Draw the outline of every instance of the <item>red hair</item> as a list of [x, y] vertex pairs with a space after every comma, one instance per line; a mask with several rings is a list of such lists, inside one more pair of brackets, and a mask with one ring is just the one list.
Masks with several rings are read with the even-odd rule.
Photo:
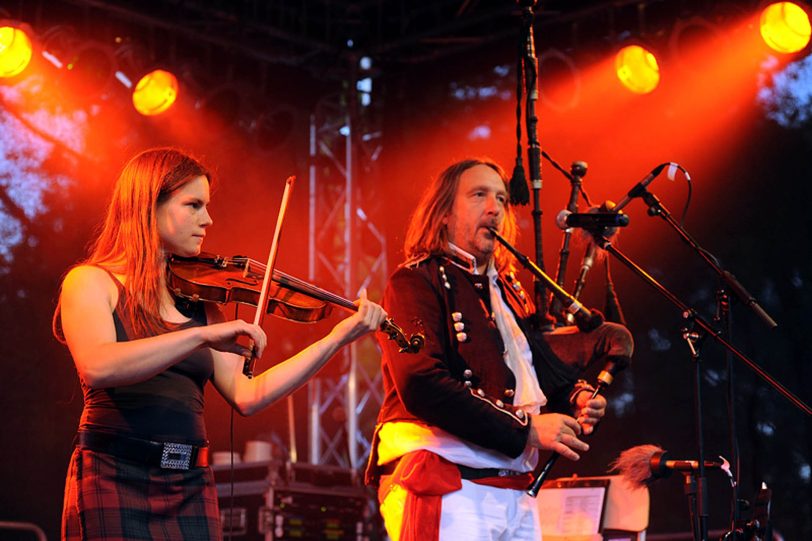
[[[407, 261], [432, 255], [448, 253], [448, 232], [444, 220], [451, 212], [460, 182], [461, 174], [477, 165], [485, 165], [498, 173], [509, 193], [508, 178], [504, 171], [499, 165], [489, 158], [469, 158], [452, 164], [445, 169], [425, 190], [410, 220], [404, 243], [404, 250]], [[515, 241], [517, 233], [516, 218], [511, 206], [506, 204], [502, 235], [512, 245]], [[512, 268], [512, 256], [498, 241], [494, 253], [494, 262], [499, 272]]]
[[[156, 221], [157, 207], [177, 190], [196, 177], [204, 176], [211, 183], [212, 175], [200, 162], [185, 153], [173, 148], [156, 148], [141, 152], [129, 160], [117, 179], [105, 219], [95, 240], [91, 245], [88, 257], [78, 264], [96, 265], [125, 276], [125, 287], [129, 301], [123, 307], [139, 336], [165, 328], [160, 312], [162, 293], [161, 288], [165, 286], [166, 257], [162, 250]], [[62, 338], [58, 328], [59, 305], [54, 313], [54, 332], [57, 337]]]

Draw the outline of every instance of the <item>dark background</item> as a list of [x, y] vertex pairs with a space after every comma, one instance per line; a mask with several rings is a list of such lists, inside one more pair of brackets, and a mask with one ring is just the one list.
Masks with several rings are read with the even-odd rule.
[[[59, 25], [75, 28], [79, 41], [130, 46], [128, 55], [116, 48], [119, 64], [166, 65], [182, 75], [182, 94], [175, 109], [163, 117], [143, 118], [132, 111], [126, 94], [112, 82], [96, 96], [81, 80], [38, 60], [31, 75], [0, 83], [0, 209], [7, 252], [0, 253], [0, 357], [3, 361], [0, 452], [0, 520], [31, 521], [57, 538], [64, 475], [81, 406], [81, 394], [70, 356], [50, 335], [51, 318], [64, 269], [82, 257], [122, 163], [138, 150], [161, 144], [179, 145], [198, 154], [218, 172], [207, 251], [265, 257], [285, 176], [296, 173], [300, 179], [285, 228], [279, 266], [289, 273], [303, 275], [307, 268], [307, 170], [314, 165], [325, 190], [340, 190], [341, 180], [325, 161], [308, 159], [308, 118], [331, 99], [356, 108], [356, 128], [375, 134], [376, 154], [359, 144], [356, 201], [385, 235], [389, 269], [401, 262], [404, 228], [424, 184], [451, 161], [470, 155], [489, 155], [511, 170], [515, 156], [515, 72], [519, 11], [514, 2], [319, 2], [299, 2], [0, 2], [1, 16], [28, 22], [40, 38]], [[551, 46], [571, 56], [578, 67], [582, 86], [578, 91], [558, 73], [542, 71], [539, 133], [540, 145], [566, 168], [576, 159], [590, 163], [584, 186], [594, 202], [619, 199], [658, 162], [676, 161], [690, 171], [694, 190], [684, 226], [740, 280], [780, 324], [770, 331], [742, 304], [733, 302], [733, 343], [805, 402], [810, 403], [810, 279], [810, 101], [800, 101], [791, 125], [781, 125], [768, 115], [786, 102], [764, 106], [758, 98], [760, 89], [772, 87], [769, 55], [750, 48], [756, 2], [549, 2], [544, 2], [537, 19], [536, 44], [542, 60]], [[559, 461], [553, 475], [601, 475], [619, 451], [644, 443], [660, 444], [676, 457], [689, 458], [696, 452], [692, 361], [680, 336], [682, 322], [678, 310], [615, 261], [611, 270], [636, 346], [635, 362], [610, 391], [610, 415], [592, 441], [592, 450], [576, 465]], [[763, 481], [771, 488], [773, 525], [787, 540], [812, 537], [811, 421], [742, 363], [734, 359], [735, 416], [740, 452], [740, 497], [751, 500]], [[626, 208], [632, 223], [616, 242], [621, 249], [707, 319], [714, 317], [717, 278], [662, 221], [647, 216], [641, 201]], [[701, 16], [723, 29], [724, 43], [700, 51], [720, 56], [678, 73], [678, 56], [672, 49], [662, 57], [663, 83], [651, 96], [633, 96], [608, 85], [599, 71], [616, 43], [634, 33], [666, 50], [679, 23]], [[706, 339], [702, 349], [703, 411], [707, 454], [731, 458], [726, 400], [727, 372], [722, 348]], [[688, 511], [679, 474], [651, 485], [650, 534], [689, 531]], [[542, 197], [545, 264], [552, 275], [562, 238], [553, 217], [565, 206], [570, 185], [545, 161]], [[307, 327], [269, 318], [265, 325], [272, 343], [270, 359], [281, 359], [327, 331], [337, 318]], [[256, 437], [287, 440], [284, 403], [249, 419], [235, 419], [235, 448]], [[726, 529], [730, 491], [722, 473], [709, 471], [710, 529]], [[211, 392], [206, 410], [213, 449], [228, 449], [230, 418], [225, 402]], [[681, 174], [672, 183], [662, 175], [649, 189], [680, 219], [688, 188]], [[204, 98], [226, 83], [237, 90], [238, 106], [208, 110]], [[520, 208], [520, 249], [533, 254], [530, 208]], [[591, 273], [584, 299], [603, 308], [601, 266]], [[367, 74], [372, 78], [371, 106], [361, 107], [350, 87]], [[304, 441], [306, 392], [296, 393], [299, 440]], [[572, 285], [583, 248], [574, 248], [566, 284]], [[377, 351], [367, 342], [360, 351], [369, 364], [378, 362]], [[372, 70], [361, 71], [356, 64], [364, 54], [373, 58]], [[259, 130], [256, 118], [276, 118], [268, 131]], [[382, 283], [371, 284], [370, 297], [380, 299]], [[325, 373], [339, 375], [344, 365], [334, 361]], [[775, 63], [801, 62], [806, 52]], [[370, 250], [371, 241], [361, 234], [358, 246]], [[572, 108], [559, 106], [577, 92]], [[327, 423], [345, 415], [333, 409]], [[46, 179], [41, 193], [35, 179]]]

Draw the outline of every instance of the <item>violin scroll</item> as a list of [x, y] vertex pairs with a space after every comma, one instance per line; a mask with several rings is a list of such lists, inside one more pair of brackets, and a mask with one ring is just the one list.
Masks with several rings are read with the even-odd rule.
[[410, 336], [409, 341], [409, 349], [404, 351], [411, 353], [417, 353], [423, 346], [425, 342], [425, 338], [422, 334], [418, 333]]
[[380, 330], [386, 334], [390, 339], [395, 341], [398, 345], [401, 353], [418, 353], [425, 343], [425, 337], [420, 333], [413, 334], [407, 338], [403, 331], [391, 318], [387, 318], [381, 326]]

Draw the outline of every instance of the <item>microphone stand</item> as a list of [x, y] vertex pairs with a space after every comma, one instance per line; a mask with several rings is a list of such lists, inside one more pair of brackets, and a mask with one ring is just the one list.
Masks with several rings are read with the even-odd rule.
[[[683, 490], [688, 502], [688, 506], [692, 535], [693, 540], [702, 539], [707, 539], [707, 529], [704, 533], [699, 529], [703, 526], [697, 520], [697, 509], [699, 504], [697, 487], [699, 479], [704, 479], [704, 472], [683, 472]], [[699, 469], [704, 470], [704, 466], [700, 464]]]
[[[730, 312], [730, 302], [728, 288], [770, 328], [776, 328], [777, 324], [750, 293], [743, 287], [729, 271], [722, 269], [715, 257], [700, 246], [674, 218], [658, 198], [644, 187], [637, 187], [631, 191], [631, 197], [641, 197], [648, 206], [648, 215], [659, 216], [707, 263], [720, 279], [716, 294], [717, 312], [714, 318], [726, 339], [732, 340], [732, 320]], [[735, 535], [739, 529], [740, 513], [739, 496], [740, 464], [735, 415], [734, 365], [731, 351], [725, 350], [725, 359], [728, 378], [726, 395], [729, 431], [729, 442], [733, 475], [731, 498], [731, 529], [729, 533]]]
[[638, 184], [628, 194], [629, 199], [639, 197], [649, 206], [648, 215], [653, 216], [659, 216], [678, 233], [682, 240], [688, 244], [713, 270], [723, 280], [742, 302], [746, 305], [771, 329], [779, 326], [760, 305], [753, 295], [748, 292], [729, 271], [722, 269], [717, 262], [715, 257], [699, 245], [683, 227], [678, 223], [655, 195], [647, 190], [644, 185]]
[[[709, 336], [743, 362], [765, 381], [797, 407], [809, 415], [812, 414], [812, 409], [777, 381], [753, 361], [731, 344], [700, 315], [619, 250], [607, 239], [598, 232], [593, 234], [596, 243], [615, 257], [679, 309], [687, 325], [683, 330], [683, 337], [689, 346], [695, 366], [694, 384], [695, 388], [695, 404], [698, 456], [697, 490], [695, 515], [698, 519], [694, 534], [696, 539], [707, 540], [707, 487], [705, 483], [704, 454], [704, 443], [702, 435], [701, 384], [700, 355], [697, 345], [704, 337]], [[684, 238], [692, 240], [674, 220], [653, 195], [643, 188], [637, 195], [642, 196], [651, 207], [656, 205], [656, 210], [649, 212], [653, 215], [660, 215], [684, 233]], [[707, 253], [702, 251], [704, 258], [709, 259]], [[694, 329], [700, 329], [701, 334]]]
[[[731, 479], [730, 529], [724, 538], [733, 540], [745, 538], [739, 536], [737, 532], [742, 531], [739, 527], [742, 510], [739, 503], [740, 464], [736, 425], [735, 404], [735, 378], [732, 354], [725, 350], [725, 362], [728, 378], [726, 392], [729, 444], [732, 470]], [[729, 341], [733, 340], [730, 298], [724, 285], [720, 279], [716, 294], [716, 313], [714, 320], [722, 331], [725, 338]]]
[[689, 500], [689, 509], [694, 540], [708, 540], [708, 497], [705, 473], [705, 456], [702, 408], [701, 364], [700, 347], [703, 336], [693, 330], [696, 316], [694, 310], [690, 309], [683, 312], [683, 317], [686, 321], [686, 325], [682, 330], [682, 336], [688, 346], [694, 365], [694, 398], [695, 428], [697, 445], [698, 465], [696, 473], [690, 471], [690, 478], [686, 477], [685, 492]]

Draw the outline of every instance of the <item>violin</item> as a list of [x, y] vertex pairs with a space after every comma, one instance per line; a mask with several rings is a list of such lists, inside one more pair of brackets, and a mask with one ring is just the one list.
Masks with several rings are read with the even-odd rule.
[[[243, 256], [226, 257], [205, 253], [195, 257], [182, 257], [174, 255], [168, 261], [167, 282], [170, 290], [178, 297], [195, 302], [199, 301], [214, 302], [222, 304], [234, 302], [256, 306], [258, 302], [266, 265]], [[308, 323], [318, 321], [329, 315], [334, 305], [350, 311], [357, 311], [357, 306], [349, 300], [282, 272], [274, 268], [268, 296], [267, 313], [293, 321]], [[379, 329], [397, 343], [401, 352], [416, 353], [424, 346], [425, 339], [422, 334], [413, 334], [407, 338], [403, 331], [391, 318], [387, 318]]]

